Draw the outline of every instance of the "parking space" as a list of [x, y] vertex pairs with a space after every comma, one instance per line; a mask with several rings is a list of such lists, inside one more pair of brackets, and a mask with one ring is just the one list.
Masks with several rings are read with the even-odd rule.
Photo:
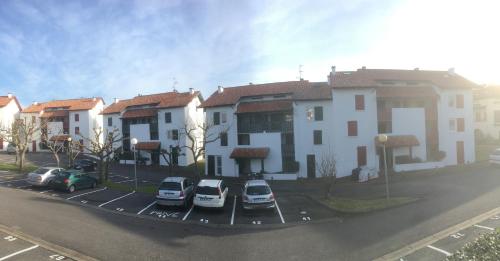
[[67, 200], [77, 201], [83, 204], [98, 206], [105, 206], [102, 204], [108, 204], [118, 200], [130, 193], [126, 192], [107, 189], [105, 188], [97, 189], [79, 193], [80, 194], [68, 194]]
[[71, 259], [43, 248], [37, 245], [23, 240], [11, 235], [1, 232], [0, 233], [0, 260], [71, 260]]
[[328, 208], [305, 196], [299, 195], [283, 195], [276, 198], [279, 203], [279, 206], [284, 219], [287, 222], [309, 222], [309, 221], [335, 217], [335, 212]]
[[194, 208], [191, 212], [187, 217], [186, 220], [207, 224], [230, 224], [231, 222], [233, 208], [235, 197], [228, 196], [225, 204], [223, 208], [221, 209]]
[[242, 204], [241, 197], [237, 197], [236, 200], [234, 220], [234, 224], [249, 224], [253, 225], [274, 224], [278, 224], [283, 223], [280, 216], [278, 211], [276, 208], [272, 209], [248, 210], [244, 210]]

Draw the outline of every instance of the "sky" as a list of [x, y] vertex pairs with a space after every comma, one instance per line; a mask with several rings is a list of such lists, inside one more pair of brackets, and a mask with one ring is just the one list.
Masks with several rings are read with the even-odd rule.
[[108, 105], [115, 98], [126, 99], [136, 95], [172, 91], [174, 87], [179, 91], [200, 90], [206, 99], [221, 85], [226, 87], [255, 83], [298, 80], [301, 67], [302, 78], [312, 81], [326, 81], [326, 76], [334, 64], [338, 70], [354, 70], [363, 66], [369, 68], [446, 70], [453, 67], [457, 73], [479, 84], [500, 84], [500, 23], [498, 19], [499, 1], [421, 0], [284, 0], [194, 1], [126, 0], [41, 1], [0, 0], [0, 96], [11, 92], [18, 97], [23, 105], [51, 100], [84, 97], [103, 97]]

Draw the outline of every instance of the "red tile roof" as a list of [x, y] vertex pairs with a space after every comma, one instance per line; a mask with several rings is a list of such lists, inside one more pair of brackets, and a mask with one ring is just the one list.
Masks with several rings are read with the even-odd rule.
[[164, 108], [168, 108], [183, 107], [190, 103], [195, 97], [199, 97], [202, 101], [202, 98], [200, 92], [195, 92], [192, 94], [189, 92], [180, 93], [176, 92], [169, 92], [163, 93], [137, 96], [131, 99], [121, 100], [119, 102], [111, 104], [111, 105], [104, 109], [103, 114], [108, 114], [119, 113], [125, 110], [129, 107], [133, 106], [148, 105], [153, 105], [156, 109]]
[[292, 81], [288, 82], [281, 82], [262, 84], [252, 84], [243, 86], [231, 87], [224, 87], [223, 92], [219, 94], [216, 90], [206, 101], [202, 103], [201, 107], [207, 107], [228, 106], [236, 104], [242, 97], [250, 97], [272, 95], [287, 94], [291, 95], [293, 100], [322, 100], [331, 99], [331, 90], [327, 83], [320, 82], [298, 81]]
[[157, 113], [157, 109], [134, 109], [132, 110], [127, 110], [127, 111], [123, 113], [122, 118], [128, 119], [133, 118], [151, 117], [156, 115]]
[[[388, 140], [387, 138], [386, 146], [387, 148], [404, 147], [416, 146], [421, 145], [415, 135], [388, 135]], [[378, 142], [378, 137], [375, 137], [375, 141], [378, 146], [382, 146], [383, 145]]]
[[[391, 81], [414, 82], [425, 83], [447, 89], [470, 89], [477, 86], [476, 84], [455, 73], [450, 73], [447, 71], [435, 71], [413, 70], [372, 69], [359, 69], [356, 71], [340, 72], [336, 72], [331, 83], [333, 88], [359, 88], [380, 86], [382, 81]], [[409, 85], [403, 87], [412, 88], [414, 86]]]
[[262, 148], [234, 148], [230, 156], [230, 158], [240, 158], [259, 159], [266, 159], [269, 153], [269, 148], [265, 147]]
[[33, 104], [22, 111], [26, 113], [39, 112], [48, 108], [67, 108], [68, 111], [80, 111], [93, 109], [97, 105], [99, 101], [103, 101], [103, 99], [99, 97], [95, 98], [83, 98], [75, 99], [59, 100], [55, 100], [43, 103]]
[[15, 101], [17, 106], [18, 106], [19, 110], [22, 110], [22, 108], [20, 104], [15, 96], [11, 96], [11, 98], [10, 98], [7, 96], [0, 96], [0, 108], [6, 106], [13, 100]]
[[239, 104], [236, 113], [262, 112], [283, 111], [292, 110], [293, 106], [292, 105], [292, 101], [290, 100], [274, 100], [276, 101], [272, 101], [250, 102], [243, 102]]
[[160, 147], [160, 142], [155, 142], [151, 141], [153, 142], [138, 142], [135, 146], [136, 149], [139, 150], [158, 150]]

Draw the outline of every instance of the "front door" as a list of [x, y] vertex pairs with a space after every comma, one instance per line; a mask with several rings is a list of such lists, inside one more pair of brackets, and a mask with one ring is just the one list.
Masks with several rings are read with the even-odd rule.
[[32, 152], [36, 152], [36, 141], [32, 141]]
[[462, 141], [458, 141], [456, 142], [457, 160], [457, 164], [464, 164], [464, 142]]
[[313, 178], [317, 175], [315, 175], [316, 169], [315, 155], [307, 155], [307, 177], [309, 178]]
[[210, 176], [215, 176], [215, 157], [213, 155], [209, 155], [208, 157], [208, 161], [207, 165], [208, 169], [207, 171], [208, 171], [207, 175]]
[[239, 174], [240, 176], [248, 174], [252, 173], [251, 172], [251, 168], [250, 159], [238, 159]]

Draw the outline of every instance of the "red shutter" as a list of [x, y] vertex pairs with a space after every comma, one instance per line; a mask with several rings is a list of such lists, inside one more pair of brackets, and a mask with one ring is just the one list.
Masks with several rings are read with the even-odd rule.
[[355, 136], [359, 135], [356, 133], [358, 132], [357, 127], [357, 121], [348, 121], [348, 136]]
[[460, 94], [456, 96], [456, 107], [459, 108], [464, 108], [464, 96]]
[[365, 108], [364, 99], [364, 95], [355, 95], [355, 109], [358, 110], [364, 110]]
[[465, 127], [464, 118], [457, 118], [457, 132], [464, 132]]
[[361, 146], [357, 147], [357, 155], [358, 167], [365, 166], [367, 165], [367, 151], [366, 146]]

